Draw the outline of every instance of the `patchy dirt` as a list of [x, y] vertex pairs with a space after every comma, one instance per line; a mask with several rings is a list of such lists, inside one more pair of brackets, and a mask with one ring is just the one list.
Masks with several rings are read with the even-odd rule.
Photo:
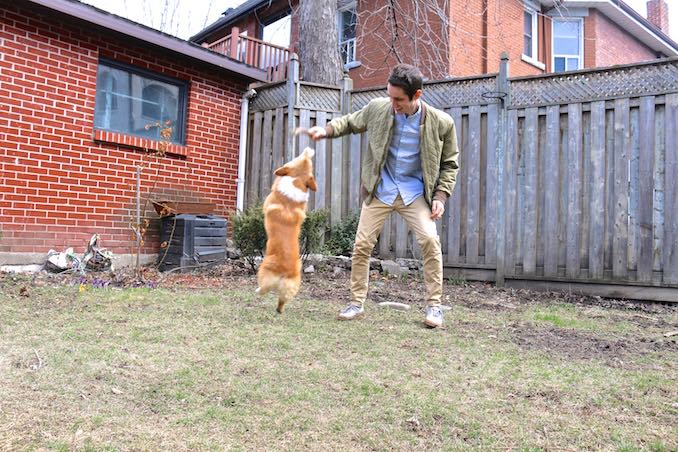
[[600, 337], [593, 334], [571, 329], [555, 328], [544, 328], [536, 329], [523, 326], [510, 327], [513, 342], [523, 349], [530, 350], [542, 350], [561, 355], [571, 359], [583, 359], [600, 360], [614, 367], [625, 367], [625, 362], [630, 357], [644, 356], [650, 353], [666, 351], [678, 353], [678, 345], [676, 341], [660, 337], [652, 338], [629, 335], [612, 339]]
[[[665, 337], [657, 332], [678, 331], [678, 304], [629, 301], [522, 290], [497, 288], [488, 283], [468, 283], [460, 285], [445, 285], [444, 304], [497, 313], [519, 313], [537, 306], [545, 308], [556, 305], [570, 304], [585, 309], [591, 308], [587, 318], [612, 322], [625, 322], [635, 327], [631, 331], [616, 335], [602, 334], [584, 329], [563, 328], [527, 321], [516, 321], [503, 326], [501, 332], [491, 326], [457, 320], [455, 333], [465, 338], [480, 334], [491, 337], [506, 336], [521, 349], [538, 350], [575, 359], [601, 360], [611, 366], [624, 366], [629, 357], [637, 357], [656, 352], [675, 352], [678, 358], [678, 335]], [[177, 289], [254, 290], [257, 278], [243, 267], [233, 264], [226, 264], [188, 273], [172, 272], [160, 273], [153, 268], [145, 268], [139, 276], [129, 268], [110, 273], [91, 273], [86, 275], [41, 273], [34, 275], [0, 275], [0, 289], [13, 296], [27, 297], [34, 286], [61, 285], [108, 288], [126, 288], [137, 287]], [[392, 301], [409, 304], [418, 309], [424, 309], [424, 284], [420, 277], [398, 278], [386, 277], [376, 272], [371, 272], [369, 302]], [[336, 273], [326, 271], [305, 276], [299, 296], [342, 305], [347, 302], [350, 282], [348, 270]]]

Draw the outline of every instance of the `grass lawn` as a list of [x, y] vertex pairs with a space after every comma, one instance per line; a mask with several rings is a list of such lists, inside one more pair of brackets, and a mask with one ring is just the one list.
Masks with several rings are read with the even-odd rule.
[[[678, 307], [606, 303], [600, 300], [503, 290], [484, 285], [448, 285], [445, 290], [453, 309], [447, 312], [445, 329], [424, 329], [421, 303], [405, 312], [381, 308], [370, 301], [364, 321], [338, 322], [334, 317], [345, 300], [347, 278], [320, 275], [304, 280], [304, 289], [281, 316], [274, 311], [274, 300], [253, 297], [254, 278], [246, 275], [160, 284], [156, 289], [78, 287], [58, 280], [0, 275], [0, 450], [524, 450], [678, 450], [678, 336], [665, 335], [678, 329]], [[421, 281], [374, 280], [371, 299], [414, 297], [422, 293]]]

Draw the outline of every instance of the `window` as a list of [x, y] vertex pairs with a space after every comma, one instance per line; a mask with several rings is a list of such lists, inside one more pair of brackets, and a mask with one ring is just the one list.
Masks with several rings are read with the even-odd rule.
[[553, 71], [557, 72], [581, 69], [583, 66], [583, 20], [579, 18], [573, 19], [556, 19], [554, 18], [552, 22], [553, 32]]
[[528, 58], [536, 60], [537, 58], [537, 12], [531, 9], [526, 9], [524, 12], [524, 45], [523, 54]]
[[356, 5], [354, 1], [348, 5], [341, 8], [338, 12], [338, 23], [340, 54], [344, 65], [349, 65], [356, 62], [356, 28], [357, 20]]
[[184, 128], [186, 105], [186, 83], [184, 82], [120, 63], [102, 59], [99, 64], [97, 78], [97, 89], [94, 120], [94, 128], [158, 140], [161, 139], [161, 130], [169, 127], [173, 128], [169, 140], [173, 143], [182, 144], [184, 139]]

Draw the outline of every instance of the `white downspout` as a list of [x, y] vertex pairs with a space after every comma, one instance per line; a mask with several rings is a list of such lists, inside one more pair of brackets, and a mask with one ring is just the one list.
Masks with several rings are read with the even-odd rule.
[[244, 209], [244, 202], [245, 178], [247, 150], [247, 135], [249, 116], [249, 101], [258, 93], [253, 89], [249, 89], [243, 96], [241, 100], [241, 110], [240, 133], [239, 149], [238, 168], [238, 172], [236, 181], [237, 185], [236, 207], [238, 212], [242, 212]]

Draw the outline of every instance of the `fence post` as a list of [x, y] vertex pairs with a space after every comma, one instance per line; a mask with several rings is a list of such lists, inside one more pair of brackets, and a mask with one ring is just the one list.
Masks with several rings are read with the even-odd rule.
[[296, 127], [295, 116], [295, 109], [297, 98], [297, 92], [299, 80], [299, 60], [296, 53], [292, 53], [290, 56], [287, 84], [288, 108], [288, 126], [287, 141], [285, 161], [289, 161], [296, 156], [295, 143], [295, 137], [293, 133]]
[[511, 101], [509, 79], [509, 58], [507, 52], [503, 52], [501, 58], [499, 74], [497, 78], [497, 90], [501, 105], [499, 113], [499, 137], [496, 151], [497, 173], [497, 231], [496, 244], [497, 248], [496, 259], [496, 285], [501, 288], [505, 282], [506, 225], [507, 217], [506, 213], [505, 186], [505, 178], [508, 132], [507, 128], [508, 122], [508, 107]]

